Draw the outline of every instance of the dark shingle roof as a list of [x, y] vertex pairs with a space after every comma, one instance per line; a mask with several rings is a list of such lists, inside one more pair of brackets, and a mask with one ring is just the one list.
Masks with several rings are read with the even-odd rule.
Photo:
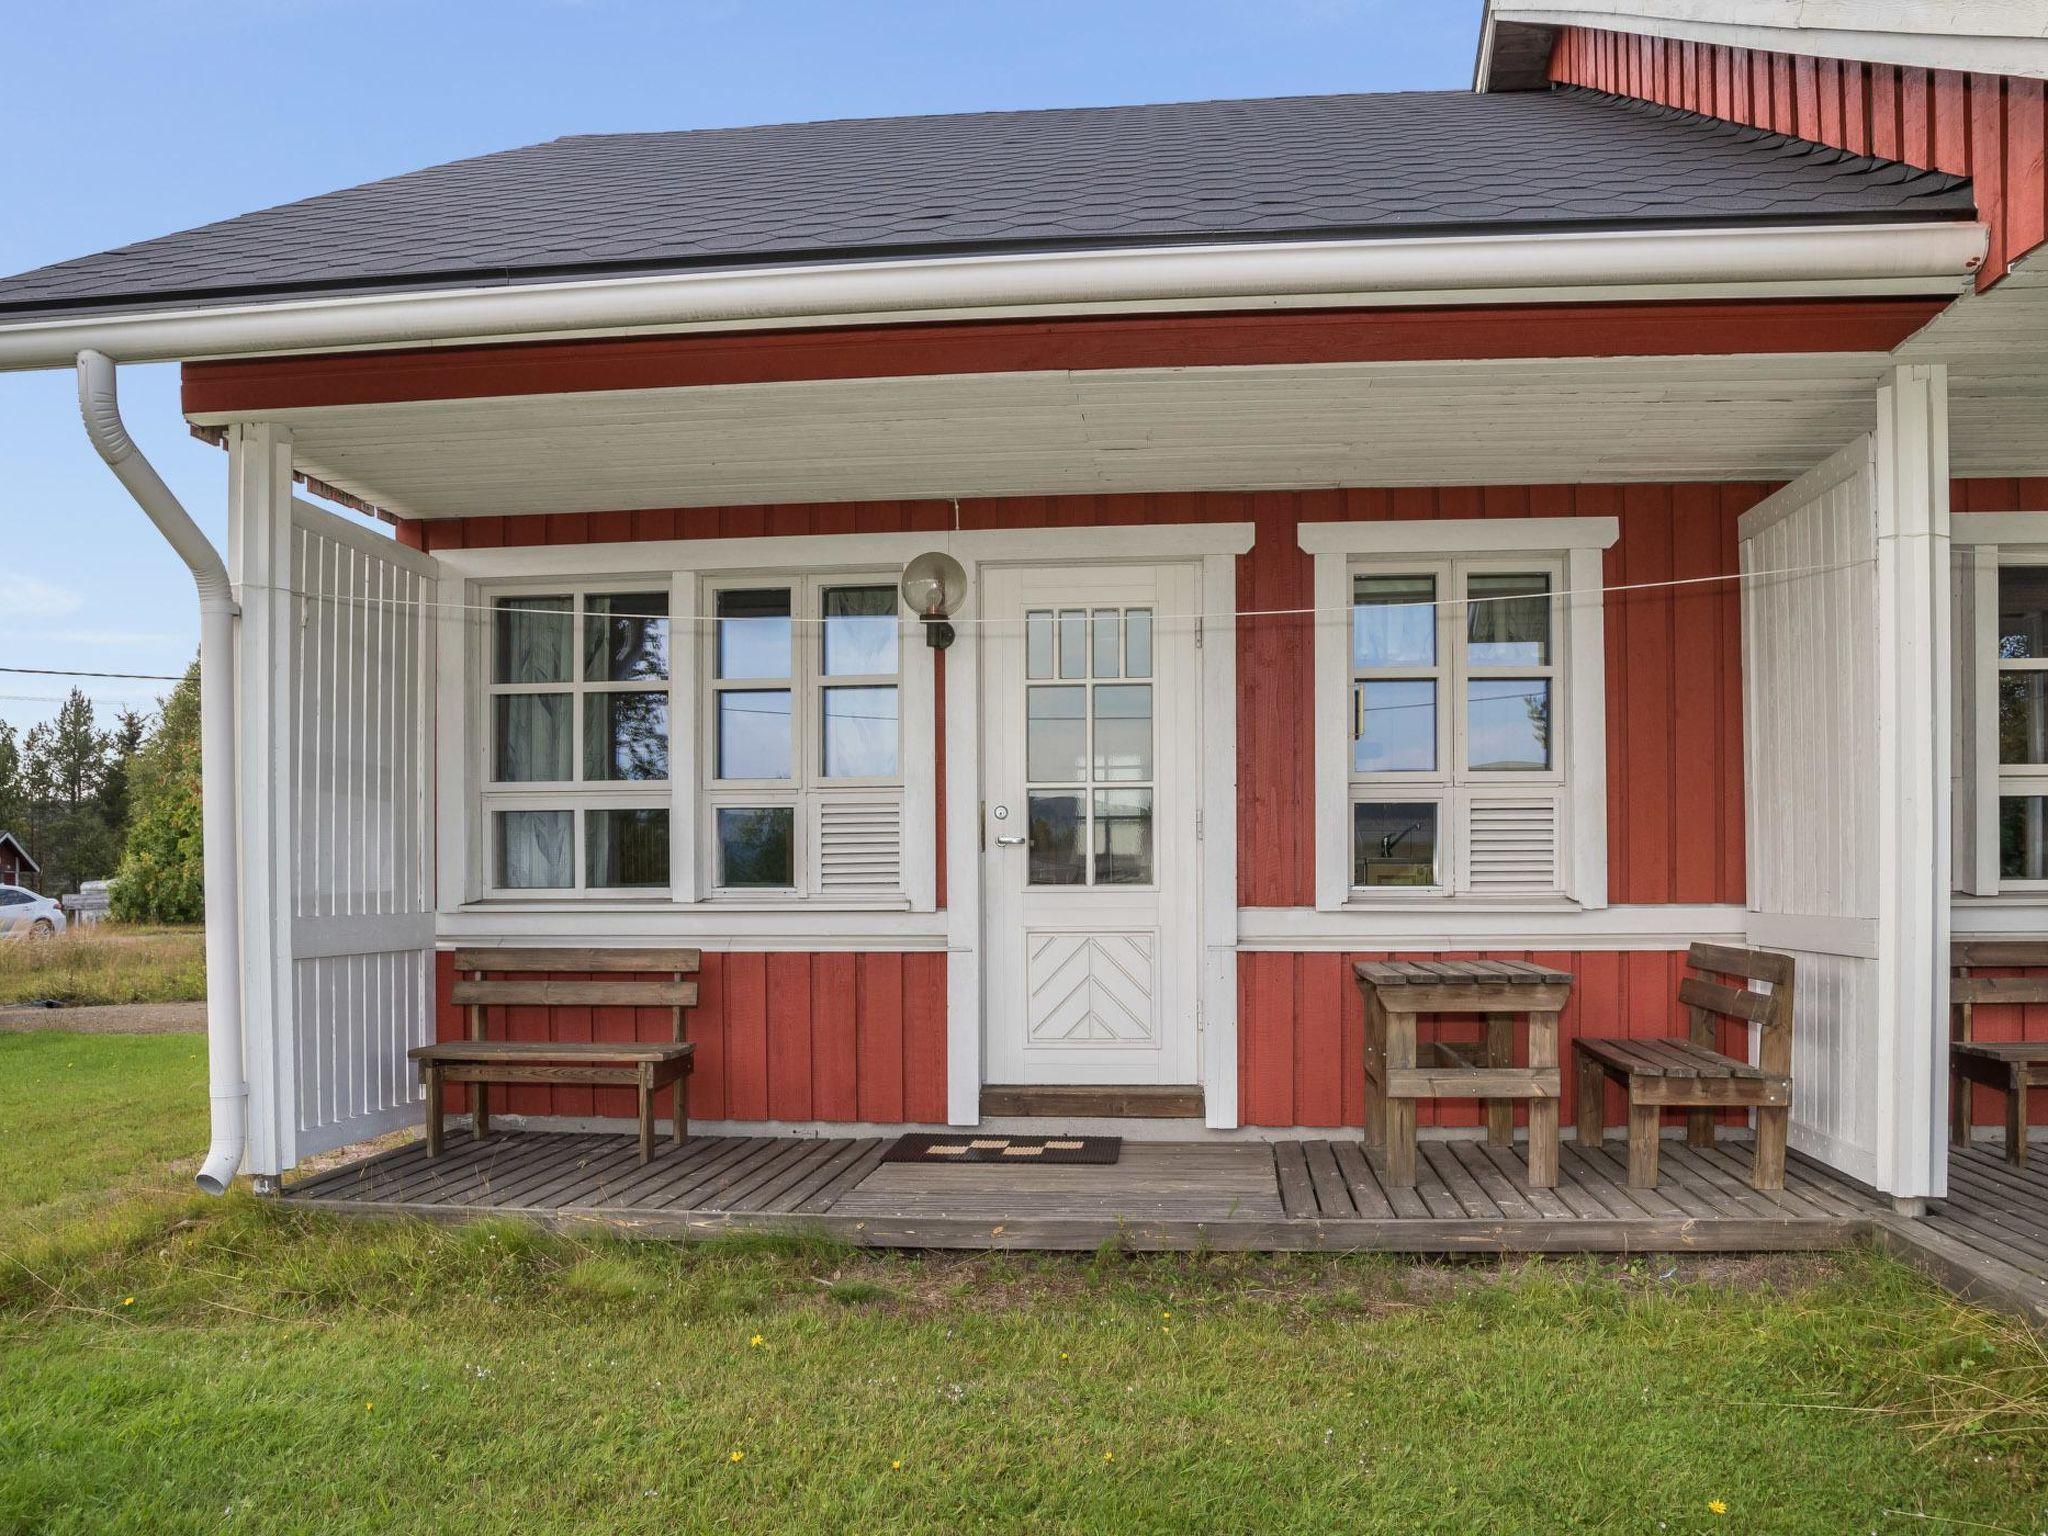
[[1968, 217], [1975, 211], [1967, 182], [1615, 97], [1575, 90], [1487, 95], [1453, 92], [1352, 95], [879, 119], [699, 131], [573, 137], [421, 170], [0, 280], [0, 317], [128, 303], [229, 299], [926, 253], [1208, 241]]

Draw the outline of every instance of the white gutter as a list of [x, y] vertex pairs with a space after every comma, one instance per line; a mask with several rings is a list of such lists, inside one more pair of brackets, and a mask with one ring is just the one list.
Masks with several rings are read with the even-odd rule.
[[60, 367], [88, 348], [131, 362], [620, 332], [828, 323], [857, 318], [901, 323], [942, 315], [1201, 305], [1238, 308], [1310, 302], [1397, 304], [1425, 293], [1431, 302], [1483, 303], [1509, 289], [1521, 303], [1548, 290], [1610, 290], [1673, 284], [1727, 288], [1774, 283], [1954, 295], [1985, 258], [1987, 232], [1971, 221], [1875, 225], [1300, 242], [881, 261], [708, 272], [85, 316], [0, 326], [0, 371]]
[[241, 1164], [246, 1142], [247, 1089], [243, 1060], [233, 701], [234, 621], [240, 612], [221, 556], [130, 437], [119, 413], [115, 365], [105, 354], [84, 349], [76, 355], [78, 395], [85, 428], [96, 450], [192, 572], [199, 596], [204, 864], [207, 919], [205, 930], [212, 1142], [196, 1180], [207, 1193], [223, 1193]]

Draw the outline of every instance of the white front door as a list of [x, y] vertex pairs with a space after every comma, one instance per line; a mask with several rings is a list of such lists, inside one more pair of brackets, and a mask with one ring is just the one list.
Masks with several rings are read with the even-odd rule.
[[1197, 565], [984, 566], [983, 616], [985, 787], [982, 834], [986, 905], [986, 1081], [997, 1084], [1193, 1084], [1200, 1081], [1197, 809], [1200, 799]]

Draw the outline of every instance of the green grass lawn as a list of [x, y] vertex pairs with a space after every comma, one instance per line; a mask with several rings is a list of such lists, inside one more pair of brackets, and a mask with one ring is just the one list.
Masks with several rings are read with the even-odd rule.
[[0, 1006], [50, 999], [69, 1004], [114, 1004], [194, 1001], [205, 997], [204, 935], [201, 927], [166, 928], [106, 924], [79, 928], [49, 939], [0, 942]]
[[0, 1531], [967, 1531], [2040, 1531], [2048, 1527], [2048, 1365], [2028, 1334], [1955, 1303], [1881, 1258], [1415, 1265], [1380, 1259], [900, 1257], [790, 1240], [669, 1246], [547, 1236], [507, 1222], [452, 1229], [291, 1216], [244, 1195], [208, 1203], [179, 1189], [204, 1140], [203, 1045], [196, 1037], [0, 1036]]

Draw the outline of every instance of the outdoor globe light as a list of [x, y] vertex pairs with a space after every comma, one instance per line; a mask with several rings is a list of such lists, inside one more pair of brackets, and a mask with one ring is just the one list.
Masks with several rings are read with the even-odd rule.
[[966, 596], [966, 574], [960, 563], [948, 553], [933, 551], [914, 558], [905, 567], [899, 586], [903, 600], [923, 621], [928, 647], [941, 650], [951, 645], [955, 630], [946, 620], [959, 606]]

